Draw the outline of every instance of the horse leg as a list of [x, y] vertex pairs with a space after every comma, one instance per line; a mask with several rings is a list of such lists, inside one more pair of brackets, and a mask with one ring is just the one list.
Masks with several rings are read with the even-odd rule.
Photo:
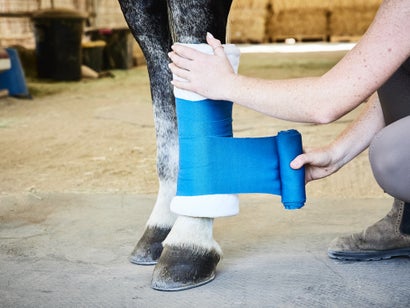
[[176, 215], [170, 212], [169, 204], [176, 191], [176, 182], [178, 166], [178, 142], [175, 103], [170, 83], [171, 74], [168, 68], [168, 54], [172, 41], [169, 29], [167, 0], [119, 0], [123, 13], [131, 31], [143, 51], [147, 64], [150, 81], [150, 85], [156, 133], [157, 151], [157, 169], [159, 180], [159, 191], [155, 205], [146, 225], [144, 233], [131, 254], [130, 259], [132, 263], [147, 265], [155, 264], [163, 249], [162, 244], [175, 222]]
[[[214, 279], [217, 265], [222, 256], [222, 252], [218, 244], [213, 238], [213, 218], [179, 216], [164, 243], [164, 249], [153, 272], [152, 287], [157, 290], [172, 291], [188, 289], [202, 285]], [[206, 32], [210, 32], [224, 41], [226, 34], [226, 23], [229, 12], [231, 1], [211, 0], [197, 0], [189, 1], [169, 0], [171, 30], [175, 41], [182, 43], [204, 43]]]

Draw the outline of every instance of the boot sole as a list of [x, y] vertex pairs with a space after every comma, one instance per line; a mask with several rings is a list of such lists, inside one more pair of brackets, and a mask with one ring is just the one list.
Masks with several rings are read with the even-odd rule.
[[380, 251], [363, 251], [359, 252], [351, 251], [336, 251], [328, 250], [328, 256], [333, 259], [336, 259], [348, 261], [376, 261], [389, 259], [395, 257], [410, 257], [410, 248], [404, 248], [400, 249], [396, 249]]

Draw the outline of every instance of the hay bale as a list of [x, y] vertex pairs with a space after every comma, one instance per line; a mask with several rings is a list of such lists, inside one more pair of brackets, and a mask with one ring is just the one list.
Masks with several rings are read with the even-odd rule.
[[261, 43], [266, 41], [266, 26], [265, 28], [266, 20], [266, 14], [267, 12], [265, 8], [261, 9], [257, 9], [243, 8], [244, 9], [232, 10], [230, 16], [228, 23], [228, 40], [233, 43]]
[[265, 9], [270, 0], [235, 0], [232, 2], [231, 9], [232, 10], [252, 9], [260, 10], [261, 9]]
[[366, 8], [353, 6], [354, 7], [334, 7], [331, 12], [329, 20], [329, 29], [331, 37], [344, 36], [344, 37], [349, 36], [353, 37], [360, 36], [364, 34], [374, 18], [378, 8], [378, 6], [368, 7], [364, 7]]
[[337, 8], [348, 7], [352, 8], [353, 7], [360, 9], [358, 10], [363, 10], [367, 8], [372, 8], [377, 7], [381, 4], [383, 0], [331, 0], [329, 4], [329, 8], [332, 9]]
[[100, 0], [99, 5], [95, 7], [95, 11], [96, 17], [95, 17], [93, 26], [97, 28], [123, 28], [128, 27], [125, 20], [119, 5], [118, 1], [106, 0]]
[[296, 10], [301, 10], [324, 9], [328, 9], [330, 4], [331, 4], [332, 0], [312, 0], [308, 1], [302, 0], [270, 0], [270, 4], [274, 13], [274, 14], [278, 14], [283, 11]]
[[376, 12], [382, 1], [383, 0], [333, 0], [330, 7], [329, 24], [329, 28], [330, 36], [332, 41], [338, 41], [340, 37], [351, 37], [353, 38], [362, 36], [370, 25], [375, 16]]
[[23, 46], [27, 48], [33, 48], [35, 45], [34, 35], [33, 34], [31, 20], [27, 17], [5, 17], [0, 19], [0, 46], [5, 47], [15, 45], [19, 45]]
[[269, 40], [273, 42], [283, 40], [287, 38], [294, 38], [298, 41], [309, 40], [326, 40], [328, 35], [327, 16], [328, 13], [326, 9], [311, 8], [297, 9], [290, 9], [282, 10], [277, 13], [274, 13], [268, 22], [267, 27]]
[[234, 0], [232, 4], [228, 22], [228, 40], [233, 43], [261, 43], [266, 41], [266, 17], [268, 10], [268, 5], [270, 0]]

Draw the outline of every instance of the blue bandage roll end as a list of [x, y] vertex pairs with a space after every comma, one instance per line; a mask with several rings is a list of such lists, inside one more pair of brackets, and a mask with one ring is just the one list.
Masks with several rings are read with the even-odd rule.
[[292, 130], [283, 131], [279, 132], [276, 139], [279, 161], [280, 161], [279, 168], [281, 183], [281, 190], [282, 202], [285, 208], [289, 210], [302, 208], [306, 202], [305, 181], [305, 167], [295, 170], [290, 167], [290, 162], [297, 156], [303, 153], [302, 142], [302, 135], [296, 130], [292, 129]]

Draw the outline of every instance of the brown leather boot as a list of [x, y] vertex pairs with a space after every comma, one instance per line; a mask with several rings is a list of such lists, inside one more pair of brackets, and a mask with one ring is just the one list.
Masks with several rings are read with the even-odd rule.
[[385, 217], [363, 231], [348, 236], [338, 237], [330, 243], [328, 250], [328, 256], [331, 258], [356, 261], [366, 261], [388, 259], [392, 257], [402, 256], [406, 256], [410, 257], [410, 204], [399, 200], [395, 199], [392, 209]]

